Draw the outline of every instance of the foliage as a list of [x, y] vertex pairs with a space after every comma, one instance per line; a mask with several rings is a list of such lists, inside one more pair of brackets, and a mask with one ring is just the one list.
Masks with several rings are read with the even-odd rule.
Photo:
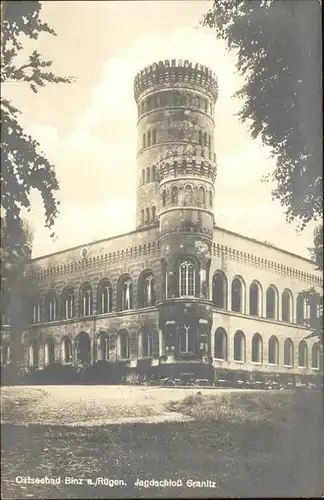
[[321, 93], [321, 74], [320, 5], [317, 0], [278, 0], [215, 0], [212, 9], [204, 16], [203, 25], [215, 28], [217, 37], [225, 40], [227, 49], [237, 53], [237, 67], [239, 74], [244, 77], [244, 83], [235, 96], [242, 98], [243, 104], [239, 114], [240, 120], [249, 124], [251, 137], [260, 138], [276, 160], [276, 168], [265, 180], [274, 180], [276, 185], [272, 196], [279, 200], [285, 209], [288, 221], [296, 220], [301, 228], [314, 219], [322, 216], [322, 157], [321, 116], [319, 104]]
[[[1, 263], [8, 275], [12, 266], [11, 258], [16, 259], [19, 252], [24, 248], [25, 238], [21, 216], [22, 209], [30, 209], [30, 195], [32, 190], [36, 190], [41, 194], [45, 212], [45, 226], [51, 229], [58, 214], [58, 204], [55, 194], [59, 187], [55, 172], [54, 167], [41, 151], [39, 143], [24, 131], [18, 120], [20, 111], [6, 98], [1, 97], [1, 122], [2, 134], [1, 157], [1, 210], [2, 240]], [[48, 83], [65, 83], [72, 82], [71, 78], [56, 76], [51, 70], [52, 61], [45, 61], [36, 49], [29, 55], [26, 63], [22, 64], [20, 62], [25, 52], [23, 42], [27, 39], [36, 41], [41, 33], [55, 35], [54, 31], [40, 19], [41, 5], [40, 1], [3, 1], [1, 5], [2, 22], [1, 47], [1, 84], [9, 85], [18, 82], [27, 85], [35, 94]]]

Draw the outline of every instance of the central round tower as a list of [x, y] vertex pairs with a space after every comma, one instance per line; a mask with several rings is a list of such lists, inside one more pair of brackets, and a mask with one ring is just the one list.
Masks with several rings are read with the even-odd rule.
[[[178, 353], [198, 354], [201, 349], [201, 335], [205, 335], [203, 325], [211, 325], [211, 308], [208, 295], [208, 284], [214, 221], [213, 211], [214, 185], [216, 177], [216, 161], [214, 149], [214, 108], [218, 93], [217, 81], [211, 70], [199, 64], [194, 65], [188, 61], [171, 60], [153, 64], [140, 72], [135, 78], [134, 89], [135, 98], [138, 108], [137, 197], [136, 224], [138, 229], [159, 222], [159, 240], [163, 281], [159, 307], [161, 327], [165, 335], [166, 347]], [[188, 341], [188, 331], [193, 339]], [[210, 342], [205, 343], [206, 351]]]

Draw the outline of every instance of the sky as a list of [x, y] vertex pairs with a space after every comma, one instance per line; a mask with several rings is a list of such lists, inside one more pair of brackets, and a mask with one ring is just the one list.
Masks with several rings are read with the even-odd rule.
[[54, 226], [55, 240], [51, 239], [49, 230], [44, 227], [44, 212], [39, 194], [32, 193], [32, 209], [28, 216], [34, 229], [33, 257], [39, 256], [127, 232], [135, 229], [136, 185], [136, 133], [137, 110], [133, 95], [133, 83], [136, 73], [146, 65], [166, 59], [186, 59], [209, 66], [217, 75], [219, 86], [219, 96], [215, 109], [215, 150], [217, 157], [218, 171], [215, 187], [215, 221], [218, 226], [258, 240], [271, 242], [276, 246], [309, 258], [308, 247], [312, 246], [313, 224], [299, 234], [295, 223], [287, 224], [283, 208], [271, 196], [272, 185], [261, 182], [263, 175], [274, 170], [276, 162], [258, 140], [251, 139], [247, 125], [240, 123], [236, 115], [243, 103], [232, 97], [242, 84], [242, 79], [235, 71], [236, 54], [226, 52], [224, 42], [216, 39], [214, 30], [200, 26], [199, 22], [212, 4], [208, 1], [201, 0], [143, 1], [124, 1], [59, 1], [43, 2], [41, 16], [56, 32], [58, 36], [42, 35], [35, 45], [44, 57], [53, 61], [53, 69], [57, 74], [76, 77], [75, 83], [50, 85], [34, 94], [23, 84], [8, 84], [3, 86], [2, 91], [22, 113], [20, 120], [26, 131], [39, 141], [42, 150], [54, 165], [59, 182], [60, 214]]

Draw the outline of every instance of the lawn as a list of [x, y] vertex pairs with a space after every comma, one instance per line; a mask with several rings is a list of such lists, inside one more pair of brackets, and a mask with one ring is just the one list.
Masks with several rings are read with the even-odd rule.
[[[322, 475], [323, 465], [322, 429], [323, 413], [321, 394], [308, 392], [201, 391], [201, 395], [179, 389], [117, 388], [109, 394], [104, 391], [101, 398], [96, 393], [99, 388], [74, 388], [75, 392], [68, 397], [50, 388], [4, 388], [2, 416], [4, 422], [15, 422], [2, 424], [2, 498], [6, 500], [33, 498], [42, 499], [59, 498], [108, 498], [239, 497], [322, 496], [324, 491]], [[64, 484], [67, 477], [94, 480], [98, 477], [121, 481], [125, 484], [113, 487], [108, 485]], [[135, 485], [137, 480], [181, 480], [183, 486], [144, 488]], [[61, 484], [55, 485], [16, 484], [16, 476], [39, 478], [61, 478]], [[138, 418], [137, 422], [108, 425], [102, 422], [104, 406], [110, 420], [119, 421], [116, 413], [127, 410], [128, 418]], [[189, 421], [147, 423], [140, 420], [170, 414], [185, 415]], [[68, 418], [70, 425], [64, 425], [63, 419], [59, 420], [55, 402], [62, 406], [64, 416], [66, 400], [70, 401], [71, 411]], [[60, 424], [53, 425], [34, 423], [36, 413], [41, 414], [45, 422], [45, 408]], [[195, 488], [186, 486], [186, 480], [210, 481], [207, 488]], [[79, 414], [83, 422], [89, 421], [90, 412], [93, 425], [75, 425]], [[97, 406], [99, 418], [96, 422]]]

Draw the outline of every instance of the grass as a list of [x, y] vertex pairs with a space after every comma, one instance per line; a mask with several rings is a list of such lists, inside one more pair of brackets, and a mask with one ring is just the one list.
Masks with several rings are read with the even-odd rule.
[[[244, 498], [322, 496], [324, 491], [322, 475], [323, 465], [322, 429], [323, 423], [322, 397], [319, 393], [257, 392], [241, 392], [208, 396], [189, 393], [185, 399], [167, 404], [168, 409], [190, 415], [197, 420], [182, 423], [130, 424], [75, 428], [67, 426], [25, 425], [2, 424], [2, 496], [4, 500], [26, 498], [48, 499], [53, 498], [154, 498], [194, 497], [199, 498], [240, 497]], [[54, 477], [95, 478], [100, 476], [112, 479], [123, 479], [127, 485], [116, 488], [72, 485], [16, 485], [15, 480], [16, 475], [38, 477]], [[139, 489], [134, 486], [136, 479], [153, 479], [182, 479], [183, 486], [178, 488], [155, 488]], [[215, 488], [188, 488], [185, 484], [187, 479], [215, 481]]]
[[[288, 425], [294, 413], [293, 407], [292, 392], [264, 391], [240, 391], [224, 394], [218, 393], [214, 396], [209, 395], [205, 396], [199, 391], [186, 396], [182, 401], [171, 401], [167, 406], [170, 411], [180, 412], [192, 418], [202, 420], [213, 420], [219, 422], [226, 422], [239, 423], [248, 421], [255, 424], [279, 422]], [[300, 399], [298, 403], [300, 406]]]

